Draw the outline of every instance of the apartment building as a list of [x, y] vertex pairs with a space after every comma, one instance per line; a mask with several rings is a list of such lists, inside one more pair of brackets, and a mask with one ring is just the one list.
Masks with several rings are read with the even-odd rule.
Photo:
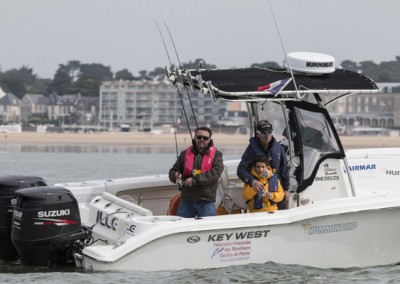
[[[358, 94], [343, 98], [338, 100], [332, 104], [327, 106], [332, 116], [336, 118], [336, 122], [349, 128], [358, 127], [362, 126], [367, 127], [396, 128], [400, 128], [400, 83], [377, 83], [381, 90], [381, 92], [376, 94]], [[325, 102], [329, 101], [329, 97], [325, 98]]]
[[[189, 89], [184, 89], [178, 92], [176, 87], [171, 85], [168, 81], [106, 81], [101, 84], [100, 89], [100, 99], [99, 118], [100, 124], [104, 127], [115, 128], [124, 125], [129, 125], [131, 129], [136, 129], [141, 130], [165, 124], [171, 124], [176, 123], [186, 128], [185, 115], [185, 111], [191, 125], [195, 125], [194, 120], [200, 125], [206, 124], [211, 125], [215, 124], [224, 113], [226, 109], [226, 103], [221, 101], [214, 102], [210, 96], [205, 96], [199, 92], [193, 92]], [[190, 100], [189, 100], [187, 92], [189, 92]], [[182, 107], [181, 98], [183, 103], [184, 107]], [[195, 115], [192, 115], [193, 108]]]

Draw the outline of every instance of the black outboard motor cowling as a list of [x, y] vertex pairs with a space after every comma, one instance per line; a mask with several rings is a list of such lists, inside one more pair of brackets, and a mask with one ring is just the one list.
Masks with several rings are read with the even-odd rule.
[[16, 191], [17, 197], [17, 201], [14, 210], [12, 225], [11, 239], [18, 252], [23, 263], [28, 265], [49, 267], [54, 266], [62, 266], [68, 264], [72, 258], [71, 245], [77, 240], [83, 240], [87, 238], [87, 232], [82, 229], [78, 205], [77, 200], [68, 189], [52, 186], [27, 188]]
[[16, 201], [16, 196], [15, 191], [19, 189], [30, 187], [47, 186], [46, 182], [41, 178], [36, 176], [1, 176], [0, 179], [0, 248], [0, 260], [9, 261], [13, 261], [18, 259], [18, 253], [13, 244], [11, 240], [11, 224], [13, 213], [14, 205]]

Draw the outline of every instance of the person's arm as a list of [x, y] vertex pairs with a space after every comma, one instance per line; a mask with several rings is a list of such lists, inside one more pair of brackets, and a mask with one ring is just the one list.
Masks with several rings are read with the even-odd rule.
[[185, 150], [184, 152], [182, 152], [172, 167], [169, 171], [169, 179], [172, 183], [176, 183], [176, 173], [180, 173], [181, 175], [183, 172], [183, 158], [185, 154]]
[[290, 188], [290, 179], [289, 168], [287, 160], [286, 155], [283, 148], [281, 146], [281, 151], [280, 166], [279, 175], [281, 179], [283, 189], [287, 192]]
[[257, 193], [255, 189], [250, 186], [252, 185], [245, 184], [243, 187], [242, 192], [242, 196], [245, 201], [248, 201], [252, 199], [256, 194]]
[[241, 181], [247, 184], [251, 185], [252, 183], [256, 178], [249, 173], [249, 168], [252, 162], [253, 156], [254, 158], [254, 153], [251, 148], [249, 145], [243, 154], [240, 162], [237, 168], [237, 175]]
[[282, 201], [285, 196], [285, 194], [279, 181], [278, 182], [278, 188], [276, 192], [268, 192], [267, 194], [267, 198], [274, 202], [278, 203], [278, 202]]

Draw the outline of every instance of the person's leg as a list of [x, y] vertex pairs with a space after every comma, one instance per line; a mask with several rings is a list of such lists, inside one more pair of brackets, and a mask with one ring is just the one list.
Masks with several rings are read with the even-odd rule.
[[200, 201], [195, 203], [195, 209], [198, 217], [215, 216], [216, 214], [215, 202]]
[[197, 215], [196, 214], [193, 201], [185, 200], [181, 199], [179, 205], [177, 212], [177, 216], [183, 217], [186, 218], [193, 218]]

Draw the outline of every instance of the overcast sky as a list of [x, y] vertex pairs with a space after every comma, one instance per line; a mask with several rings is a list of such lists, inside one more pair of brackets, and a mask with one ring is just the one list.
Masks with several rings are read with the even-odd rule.
[[[175, 53], [164, 24], [167, 24], [172, 34], [181, 62], [193, 61], [197, 58], [202, 58], [220, 68], [247, 67], [253, 63], [272, 61], [281, 64], [284, 59], [284, 53], [270, 8], [268, 0], [86, 0], [0, 0], [0, 64], [2, 72], [25, 65], [33, 69], [36, 74], [43, 78], [53, 78], [59, 64], [65, 64], [71, 60], [78, 60], [82, 63], [100, 63], [110, 67], [113, 72], [126, 68], [136, 76], [140, 70], [152, 70], [169, 64], [161, 38], [154, 21], [158, 23], [164, 36], [173, 63], [177, 64]], [[271, 0], [286, 51], [311, 51], [329, 54], [335, 57], [337, 64], [347, 59], [358, 62], [372, 59], [376, 63], [395, 60], [395, 56], [400, 56], [400, 0]]]

